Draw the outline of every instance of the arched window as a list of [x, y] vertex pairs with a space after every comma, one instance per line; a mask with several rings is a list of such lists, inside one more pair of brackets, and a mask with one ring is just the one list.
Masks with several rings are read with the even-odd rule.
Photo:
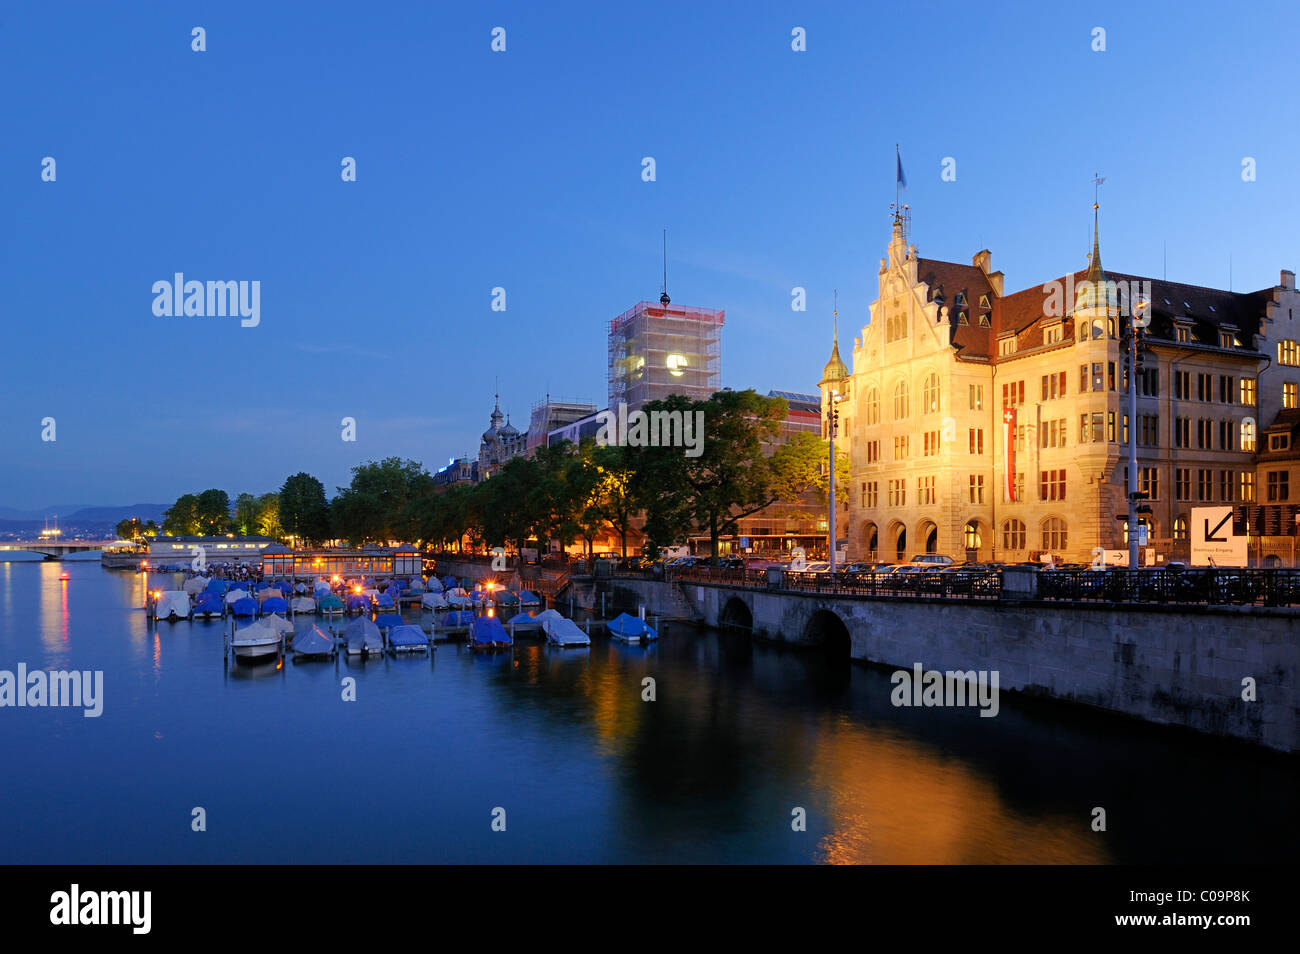
[[982, 546], [982, 542], [978, 522], [974, 521], [970, 521], [965, 524], [964, 533], [964, 545], [966, 550], [977, 550]]
[[1173, 537], [1175, 541], [1186, 541], [1188, 538], [1188, 523], [1185, 517], [1180, 516], [1176, 518], [1173, 524]]
[[1041, 527], [1042, 539], [1042, 549], [1049, 551], [1064, 551], [1067, 547], [1067, 526], [1064, 520], [1053, 517], [1044, 521]]
[[939, 411], [939, 381], [936, 372], [930, 372], [926, 377], [923, 388], [923, 403], [922, 410], [923, 414], [933, 413]]
[[877, 389], [873, 387], [867, 391], [865, 399], [865, 423], [868, 425], [875, 425], [879, 423], [880, 418], [879, 397]]
[[1025, 550], [1026, 538], [1026, 528], [1024, 523], [1018, 519], [1012, 518], [1005, 521], [1002, 526], [1003, 549], [1008, 550]]
[[[1148, 541], [1154, 536], [1154, 525], [1152, 521], [1149, 517], [1143, 516], [1139, 518], [1139, 526], [1146, 526]], [[1124, 523], [1123, 543], [1126, 548], [1129, 542], [1129, 534], [1127, 520]]]
[[908, 405], [908, 389], [906, 381], [899, 381], [894, 390], [894, 420], [900, 420], [906, 418], [909, 412]]

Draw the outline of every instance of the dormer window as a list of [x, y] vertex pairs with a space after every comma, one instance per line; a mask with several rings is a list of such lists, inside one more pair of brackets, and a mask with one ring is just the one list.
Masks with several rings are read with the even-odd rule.
[[964, 292], [958, 292], [955, 298], [955, 304], [959, 306], [967, 306], [967, 301]]
[[946, 301], [942, 290], [942, 286], [938, 286], [933, 292], [932, 301], [942, 304]]
[[983, 309], [990, 309], [991, 307], [988, 296], [986, 295], [981, 295], [979, 302], [979, 307]]
[[958, 313], [958, 325], [966, 326], [969, 325], [968, 316], [967, 312], [964, 310]]
[[1230, 332], [1220, 332], [1219, 339], [1219, 346], [1222, 348], [1229, 348], [1233, 347], [1234, 338]]
[[1284, 451], [1290, 448], [1290, 435], [1286, 433], [1274, 434], [1269, 435], [1269, 451]]
[[1060, 322], [1044, 327], [1044, 344], [1052, 344], [1061, 342], [1063, 337], [1063, 329]]
[[987, 328], [990, 327], [989, 319], [987, 314], [981, 313], [978, 318], [978, 326]]
[[1017, 349], [1017, 339], [1013, 334], [999, 339], [999, 356], [1006, 356], [1016, 353]]

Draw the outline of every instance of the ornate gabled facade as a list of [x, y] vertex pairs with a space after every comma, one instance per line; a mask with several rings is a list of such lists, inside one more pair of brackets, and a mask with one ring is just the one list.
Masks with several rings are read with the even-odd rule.
[[[1147, 494], [1148, 558], [1187, 559], [1191, 507], [1262, 500], [1255, 460], [1260, 422], [1273, 422], [1282, 406], [1295, 406], [1300, 368], [1271, 360], [1274, 340], [1298, 337], [1290, 324], [1300, 312], [1293, 273], [1284, 271], [1278, 287], [1240, 293], [1103, 271], [1098, 233], [1087, 269], [1008, 295], [986, 249], [968, 265], [920, 258], [896, 218], [868, 323], [854, 343], [848, 377], [831, 382], [838, 345], [823, 377], [823, 408], [833, 390], [841, 391], [840, 435], [850, 444], [848, 542], [850, 559], [905, 560], [920, 552], [944, 553], [958, 560], [1092, 562], [1098, 549], [1125, 550], [1127, 474], [1127, 428], [1137, 428], [1139, 489]], [[1145, 323], [1136, 421], [1128, 422], [1126, 336], [1134, 309]]]
[[490, 427], [482, 434], [478, 462], [478, 480], [488, 479], [510, 458], [526, 453], [527, 449], [527, 435], [519, 431], [511, 425], [507, 416], [502, 414], [499, 407], [499, 396], [497, 396], [490, 418]]

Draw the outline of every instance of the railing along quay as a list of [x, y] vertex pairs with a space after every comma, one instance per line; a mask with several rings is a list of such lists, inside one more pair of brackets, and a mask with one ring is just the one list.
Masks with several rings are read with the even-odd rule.
[[772, 591], [854, 597], [918, 597], [992, 600], [1007, 598], [1053, 601], [1198, 605], [1300, 606], [1300, 569], [1158, 568], [1131, 570], [1123, 568], [1038, 569], [1033, 567], [1013, 567], [1031, 574], [1032, 589], [1004, 592], [1002, 569], [972, 570], [952, 569], [903, 573], [834, 574], [779, 570], [771, 576], [766, 569], [737, 569], [717, 567], [688, 567], [680, 568], [612, 571], [613, 578], [656, 580], [686, 583], [706, 583]]

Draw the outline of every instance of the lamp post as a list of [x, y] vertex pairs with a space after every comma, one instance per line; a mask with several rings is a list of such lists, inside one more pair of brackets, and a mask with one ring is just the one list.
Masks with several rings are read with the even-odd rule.
[[1137, 390], [1139, 331], [1150, 322], [1149, 312], [1150, 302], [1138, 300], [1132, 310], [1129, 325], [1129, 405], [1128, 450], [1129, 462], [1127, 534], [1128, 538], [1128, 564], [1130, 570], [1137, 568], [1139, 560], [1138, 525], [1138, 510], [1140, 495], [1138, 486], [1136, 439], [1137, 423]]
[[828, 520], [829, 542], [829, 573], [832, 579], [836, 569], [836, 546], [837, 540], [835, 479], [836, 474], [835, 439], [838, 427], [838, 403], [843, 399], [839, 393], [831, 393], [830, 400], [829, 452], [829, 516]]

